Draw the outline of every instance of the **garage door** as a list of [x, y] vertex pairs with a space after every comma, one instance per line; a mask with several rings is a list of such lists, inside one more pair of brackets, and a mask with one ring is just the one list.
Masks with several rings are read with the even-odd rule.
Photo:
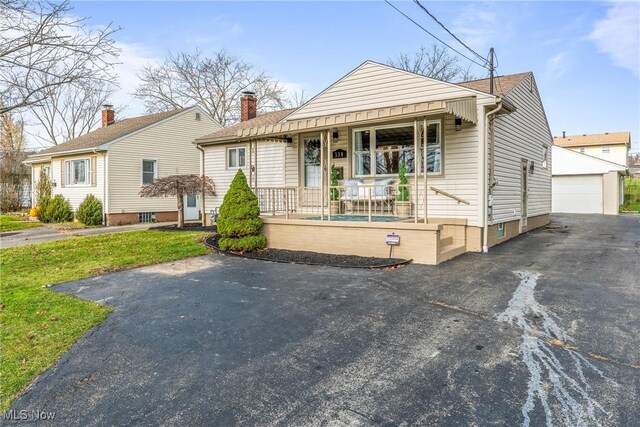
[[560, 213], [603, 213], [602, 175], [582, 175], [580, 176], [554, 176], [552, 179], [552, 211]]

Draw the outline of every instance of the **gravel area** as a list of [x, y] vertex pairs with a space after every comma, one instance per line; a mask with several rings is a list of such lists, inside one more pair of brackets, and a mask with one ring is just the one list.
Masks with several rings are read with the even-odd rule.
[[348, 255], [342, 255], [326, 254], [307, 251], [297, 251], [278, 249], [266, 249], [254, 252], [250, 252], [240, 253], [221, 250], [218, 245], [218, 241], [220, 236], [217, 234], [206, 239], [205, 244], [220, 253], [254, 259], [283, 263], [289, 263], [313, 265], [353, 268], [387, 268], [401, 266], [410, 263], [410, 260], [394, 258], [385, 258], [367, 257]]

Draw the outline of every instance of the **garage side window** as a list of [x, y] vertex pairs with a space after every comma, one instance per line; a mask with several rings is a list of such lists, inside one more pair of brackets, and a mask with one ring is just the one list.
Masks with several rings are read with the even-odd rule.
[[148, 159], [144, 159], [142, 162], [142, 185], [147, 185], [153, 183], [157, 177], [157, 160]]

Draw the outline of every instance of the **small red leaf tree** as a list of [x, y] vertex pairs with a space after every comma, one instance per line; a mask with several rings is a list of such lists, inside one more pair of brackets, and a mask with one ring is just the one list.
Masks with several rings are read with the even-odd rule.
[[152, 184], [144, 185], [138, 194], [142, 197], [171, 197], [173, 196], [177, 198], [178, 224], [178, 228], [184, 227], [184, 218], [183, 205], [184, 195], [189, 194], [204, 194], [215, 195], [215, 186], [213, 181], [207, 176], [193, 175], [172, 175], [155, 180]]

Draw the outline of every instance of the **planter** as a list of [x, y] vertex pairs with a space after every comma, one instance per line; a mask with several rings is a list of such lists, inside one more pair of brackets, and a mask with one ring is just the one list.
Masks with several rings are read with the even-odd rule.
[[412, 213], [412, 202], [410, 201], [395, 201], [396, 216], [401, 217], [410, 217]]
[[330, 201], [330, 211], [331, 215], [337, 215], [341, 213], [340, 210], [341, 201]]

